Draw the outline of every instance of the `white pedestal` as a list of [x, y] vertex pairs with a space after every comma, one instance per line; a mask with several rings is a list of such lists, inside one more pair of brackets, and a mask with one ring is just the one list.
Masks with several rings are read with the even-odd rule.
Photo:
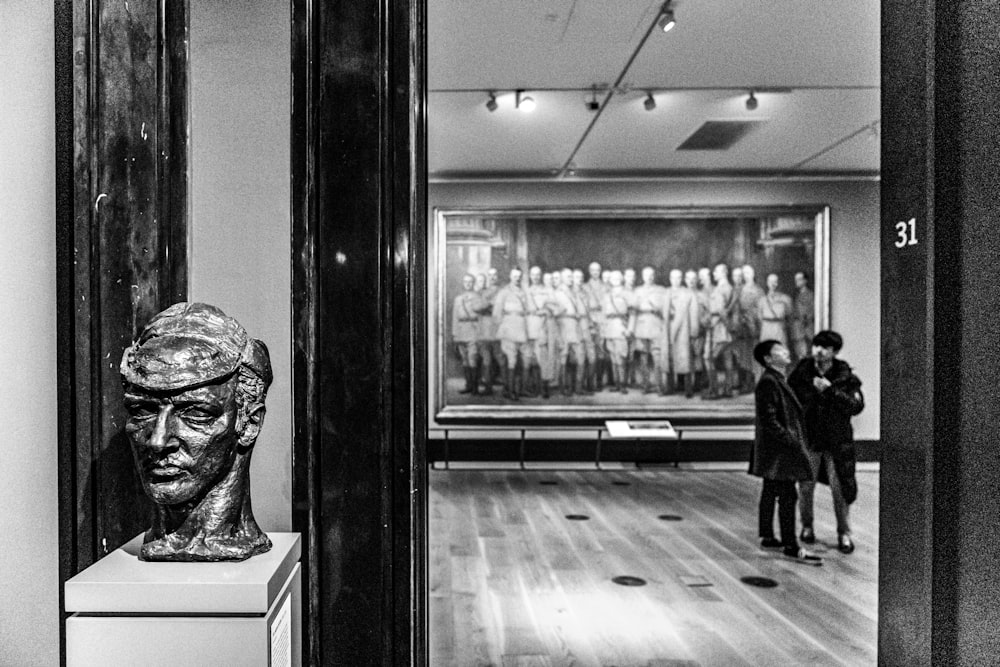
[[298, 533], [268, 533], [274, 546], [270, 552], [239, 562], [199, 563], [142, 562], [137, 558], [142, 542], [141, 534], [65, 583], [65, 610], [72, 613], [66, 624], [66, 654], [68, 667], [97, 666], [185, 666], [299, 667], [301, 663], [301, 612], [300, 537]]

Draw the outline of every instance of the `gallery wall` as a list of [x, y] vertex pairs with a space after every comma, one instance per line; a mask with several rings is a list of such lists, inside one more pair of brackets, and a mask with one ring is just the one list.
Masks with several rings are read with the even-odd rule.
[[241, 0], [223, 3], [191, 3], [190, 53], [191, 135], [191, 217], [189, 298], [218, 306], [242, 323], [251, 335], [268, 344], [275, 378], [267, 396], [267, 412], [264, 427], [254, 452], [251, 467], [253, 512], [264, 530], [285, 532], [291, 528], [291, 402], [290, 143], [290, 10], [288, 0]]
[[0, 330], [0, 425], [0, 462], [4, 471], [0, 490], [0, 665], [43, 666], [59, 664], [59, 618], [57, 470], [55, 202], [54, 33], [53, 4], [27, 0], [0, 2], [0, 23], [5, 31], [0, 43], [0, 88], [4, 98], [0, 110], [0, 145], [4, 162], [0, 170], [0, 227], [4, 236], [0, 248], [0, 309], [4, 322]]
[[[723, 206], [828, 205], [831, 210], [831, 327], [841, 332], [846, 342], [840, 356], [853, 366], [862, 380], [867, 406], [862, 414], [854, 418], [855, 437], [862, 440], [877, 440], [879, 436], [879, 335], [879, 185], [876, 181], [766, 180], [704, 180], [577, 182], [477, 182], [431, 183], [428, 192], [429, 220], [433, 220], [433, 209], [477, 207], [486, 208], [523, 207]], [[429, 340], [434, 341], [434, 319], [429, 318]], [[428, 351], [432, 368], [436, 349], [432, 343]], [[436, 406], [428, 405], [431, 415]]]

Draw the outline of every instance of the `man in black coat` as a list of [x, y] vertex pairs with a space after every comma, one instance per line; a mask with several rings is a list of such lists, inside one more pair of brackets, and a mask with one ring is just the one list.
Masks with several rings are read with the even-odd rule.
[[[766, 340], [756, 345], [753, 351], [754, 359], [765, 368], [755, 390], [756, 417], [755, 422], [755, 439], [752, 447], [749, 474], [764, 478], [759, 508], [759, 533], [762, 547], [781, 547], [785, 556], [803, 564], [821, 565], [823, 559], [800, 548], [796, 539], [795, 514], [797, 497], [796, 482], [814, 478], [806, 448], [806, 438], [802, 407], [785, 380], [784, 374], [792, 361], [789, 350], [777, 340]], [[781, 542], [775, 539], [773, 529], [774, 507], [777, 499]]]
[[[827, 330], [818, 332], [812, 339], [812, 356], [801, 360], [787, 380], [804, 408], [809, 457], [814, 475], [819, 481], [830, 484], [838, 531], [838, 549], [847, 555], [854, 550], [848, 518], [849, 505], [856, 499], [855, 458], [851, 418], [862, 411], [864, 404], [860, 381], [847, 363], [837, 357], [843, 343], [842, 337], [834, 331]], [[803, 542], [812, 543], [816, 540], [813, 528], [813, 501], [815, 481], [804, 481], [799, 484]]]

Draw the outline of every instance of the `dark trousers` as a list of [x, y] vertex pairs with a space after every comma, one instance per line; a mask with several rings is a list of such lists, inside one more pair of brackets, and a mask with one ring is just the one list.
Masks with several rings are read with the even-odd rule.
[[796, 485], [795, 481], [775, 480], [764, 479], [759, 506], [759, 537], [764, 538], [774, 537], [773, 523], [775, 503], [777, 500], [778, 508], [779, 524], [782, 544], [785, 548], [797, 548], [795, 517], [797, 497]]

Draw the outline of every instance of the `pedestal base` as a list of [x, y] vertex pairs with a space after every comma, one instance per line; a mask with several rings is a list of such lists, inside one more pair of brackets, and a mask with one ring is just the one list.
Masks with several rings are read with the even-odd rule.
[[275, 548], [265, 554], [237, 563], [170, 563], [138, 561], [141, 535], [65, 583], [66, 611], [73, 612], [66, 625], [67, 666], [200, 665], [210, 666], [227, 665], [281, 667], [301, 665], [301, 608], [300, 539], [298, 533], [269, 533]]

